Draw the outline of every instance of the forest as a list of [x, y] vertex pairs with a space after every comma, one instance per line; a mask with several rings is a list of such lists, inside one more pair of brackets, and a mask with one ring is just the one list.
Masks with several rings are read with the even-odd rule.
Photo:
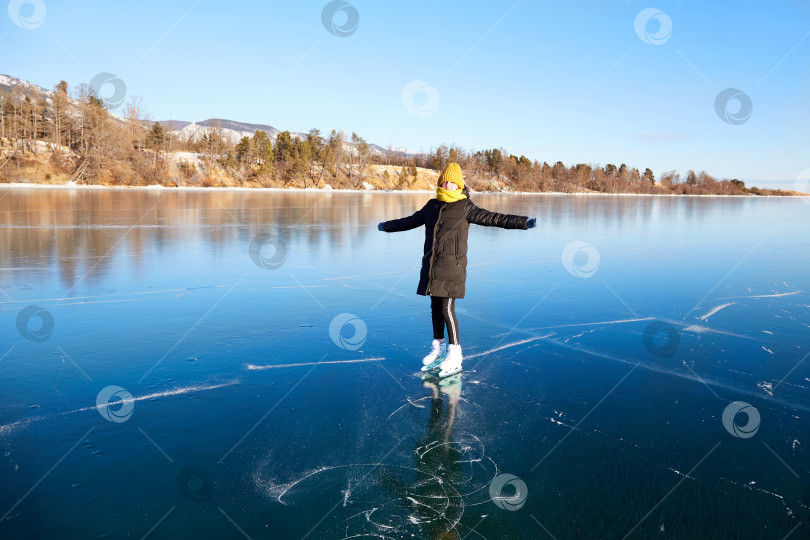
[[25, 182], [60, 184], [64, 183], [130, 186], [273, 187], [282, 188], [387, 189], [391, 190], [432, 189], [430, 180], [450, 162], [458, 162], [471, 189], [481, 191], [633, 193], [646, 194], [705, 195], [793, 195], [797, 192], [748, 187], [738, 179], [717, 179], [705, 172], [663, 172], [658, 179], [650, 168], [639, 169], [628, 165], [549, 162], [514, 155], [502, 148], [471, 150], [444, 143], [424, 153], [411, 154], [372, 146], [355, 132], [348, 136], [338, 129], [326, 134], [315, 128], [303, 135], [282, 131], [274, 137], [261, 130], [236, 141], [226, 135], [220, 124], [214, 121], [200, 138], [178, 137], [174, 126], [152, 121], [146, 106], [141, 98], [131, 98], [117, 113], [86, 84], [71, 88], [62, 80], [49, 92], [16, 86], [0, 94], [0, 183]]

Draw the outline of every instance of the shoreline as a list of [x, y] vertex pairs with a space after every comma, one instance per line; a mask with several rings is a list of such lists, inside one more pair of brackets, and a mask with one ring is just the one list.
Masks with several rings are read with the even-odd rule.
[[[272, 192], [295, 193], [339, 193], [368, 194], [372, 193], [395, 194], [434, 194], [436, 191], [419, 189], [411, 190], [351, 189], [295, 188], [264, 188], [232, 186], [228, 187], [203, 187], [187, 186], [169, 187], [160, 185], [146, 186], [114, 186], [79, 184], [47, 184], [15, 182], [0, 184], [0, 188], [19, 189], [96, 190], [121, 190], [195, 192], [209, 191], [224, 192], [254, 192], [265, 193]], [[674, 194], [652, 193], [623, 193], [577, 192], [571, 193], [547, 191], [542, 192], [506, 191], [497, 192], [481, 191], [482, 192], [471, 192], [477, 196], [484, 195], [523, 195], [584, 196], [659, 197], [711, 197], [764, 199], [777, 198], [789, 198], [802, 199], [810, 195], [735, 195], [713, 194]]]

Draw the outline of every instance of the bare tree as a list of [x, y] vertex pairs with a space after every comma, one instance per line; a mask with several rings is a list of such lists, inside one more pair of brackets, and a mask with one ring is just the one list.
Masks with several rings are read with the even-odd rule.
[[343, 161], [344, 155], [344, 143], [345, 139], [343, 131], [338, 131], [332, 130], [329, 139], [329, 146], [331, 147], [334, 161], [334, 179], [337, 180], [340, 167]]
[[64, 81], [60, 81], [54, 88], [51, 97], [52, 120], [53, 124], [52, 131], [52, 140], [58, 149], [63, 143], [63, 129], [65, 129], [65, 124], [70, 124], [67, 121], [70, 103], [70, 99], [68, 95], [68, 84]]
[[[363, 138], [353, 132], [351, 137], [352, 145], [352, 153], [356, 153], [356, 161], [358, 168], [358, 177], [357, 186], [359, 186], [363, 179], [363, 172], [366, 165], [368, 163], [370, 152], [369, 146]], [[350, 176], [349, 180], [351, 181], [351, 164], [350, 167]]]
[[129, 155], [132, 160], [136, 150], [140, 150], [143, 147], [146, 134], [145, 124], [149, 121], [150, 115], [146, 106], [141, 98], [133, 96], [126, 105], [124, 111], [124, 115], [126, 130], [128, 137]]

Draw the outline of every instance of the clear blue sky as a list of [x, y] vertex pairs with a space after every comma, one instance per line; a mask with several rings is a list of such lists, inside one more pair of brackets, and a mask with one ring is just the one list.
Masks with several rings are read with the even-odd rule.
[[[20, 8], [28, 29], [20, 27], [7, 13], [0, 17], [0, 71], [50, 88], [62, 78], [74, 87], [101, 72], [115, 73], [125, 82], [128, 95], [142, 97], [154, 119], [202, 120], [214, 116], [296, 131], [341, 129], [375, 143], [425, 151], [442, 143], [454, 143], [471, 150], [501, 146], [511, 153], [549, 162], [622, 163], [655, 171], [700, 169], [722, 178], [791, 181], [810, 166], [810, 4], [806, 0], [727, 2], [607, 0], [584, 2], [495, 1], [484, 3], [419, 1], [395, 2], [353, 0], [331, 19], [340, 31], [355, 10], [360, 22], [343, 37], [328, 32], [321, 19], [326, 2], [226, 2], [207, 0], [115, 2], [35, 0], [45, 6], [44, 19], [30, 2]], [[715, 110], [715, 97], [726, 88], [740, 89], [752, 102], [751, 116], [738, 125], [722, 121]], [[650, 6], [659, 11], [637, 30], [637, 15]], [[740, 100], [731, 100], [726, 110], [734, 117], [740, 108]], [[412, 99], [402, 97], [405, 88], [416, 88]]]

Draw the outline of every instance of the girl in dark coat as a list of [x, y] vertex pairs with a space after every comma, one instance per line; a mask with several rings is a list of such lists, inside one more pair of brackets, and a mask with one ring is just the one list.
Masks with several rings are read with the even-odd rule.
[[[387, 232], [405, 231], [424, 225], [425, 229], [424, 252], [417, 294], [431, 296], [431, 307], [434, 335], [430, 353], [423, 360], [423, 372], [441, 366], [440, 377], [444, 377], [460, 372], [463, 358], [459, 341], [458, 324], [454, 309], [455, 299], [464, 297], [466, 276], [468, 231], [470, 223], [513, 229], [528, 229], [536, 226], [536, 218], [498, 213], [479, 208], [469, 198], [469, 192], [464, 184], [461, 168], [455, 163], [450, 163], [439, 177], [436, 198], [431, 200], [421, 209], [410, 216], [380, 223], [377, 229]], [[450, 346], [446, 346], [444, 338], [445, 325], [448, 332]]]

